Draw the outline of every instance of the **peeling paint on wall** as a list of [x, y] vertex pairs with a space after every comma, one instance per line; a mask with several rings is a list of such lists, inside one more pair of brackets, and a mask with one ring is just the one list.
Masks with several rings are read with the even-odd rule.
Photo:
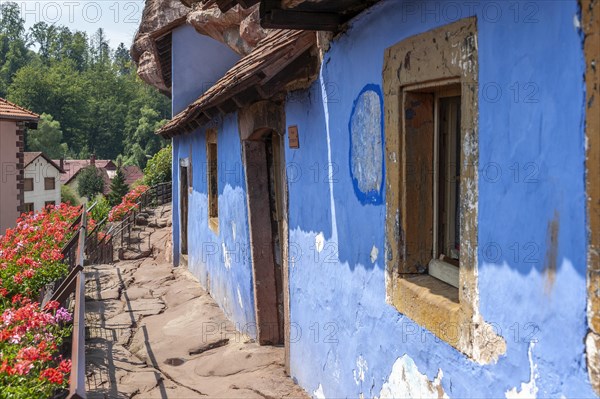
[[322, 385], [320, 383], [318, 387], [313, 393], [313, 397], [316, 399], [324, 399], [326, 398], [324, 394]]
[[356, 362], [356, 369], [353, 371], [355, 383], [359, 386], [365, 379], [365, 373], [368, 369], [368, 365], [365, 359], [361, 356], [359, 356]]
[[238, 284], [237, 290], [238, 302], [240, 306], [242, 309], [244, 308], [242, 299], [239, 285]]
[[443, 373], [441, 369], [438, 369], [438, 375], [431, 381], [427, 376], [419, 371], [413, 359], [406, 355], [397, 359], [393, 366], [392, 371], [387, 380], [383, 385], [379, 397], [383, 398], [448, 398], [441, 384]]
[[231, 267], [231, 257], [227, 248], [224, 242], [222, 243], [222, 247], [224, 263], [226, 269], [230, 269]]
[[370, 255], [370, 257], [371, 263], [375, 263], [377, 259], [379, 251], [377, 247], [374, 244], [373, 246]]
[[315, 238], [315, 247], [316, 251], [320, 253], [323, 249], [325, 244], [325, 238], [323, 233], [321, 232], [317, 234]]
[[527, 382], [521, 383], [520, 390], [517, 390], [517, 386], [512, 388], [505, 393], [506, 398], [511, 399], [523, 399], [527, 398], [529, 399], [537, 397], [538, 388], [536, 384], [537, 372], [537, 365], [533, 361], [533, 357], [532, 353], [535, 343], [531, 342], [529, 346], [528, 352], [528, 356], [530, 367], [530, 380]]

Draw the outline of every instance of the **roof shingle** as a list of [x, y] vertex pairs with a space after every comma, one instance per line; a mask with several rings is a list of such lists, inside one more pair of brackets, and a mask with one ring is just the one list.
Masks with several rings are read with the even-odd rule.
[[39, 115], [8, 101], [7, 99], [0, 98], [0, 119], [7, 119], [21, 121], [39, 121]]
[[[76, 177], [80, 170], [92, 164], [89, 159], [83, 160], [63, 160], [63, 168], [65, 173], [61, 175], [61, 180], [62, 184], [67, 184]], [[114, 170], [117, 168], [111, 160], [95, 160], [95, 166], [100, 169], [107, 169]], [[54, 160], [55, 163], [60, 164], [60, 160]]]
[[52, 160], [42, 152], [24, 152], [24, 166], [25, 168], [39, 157], [43, 157], [46, 161], [57, 169], [61, 173], [65, 173], [63, 172], [65, 171], [60, 168], [59, 164]]

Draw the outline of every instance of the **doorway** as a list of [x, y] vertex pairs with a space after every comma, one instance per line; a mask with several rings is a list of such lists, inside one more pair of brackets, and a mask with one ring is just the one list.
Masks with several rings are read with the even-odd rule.
[[188, 179], [188, 164], [182, 160], [180, 167], [180, 196], [180, 245], [181, 255], [188, 255], [188, 190], [189, 186]]
[[288, 315], [286, 303], [287, 281], [286, 265], [287, 251], [287, 212], [285, 194], [285, 175], [282, 168], [284, 157], [281, 135], [269, 129], [265, 134], [257, 132], [244, 141], [244, 156], [246, 168], [247, 194], [254, 283], [254, 291], [258, 341], [262, 345], [284, 345], [286, 340], [286, 328]]

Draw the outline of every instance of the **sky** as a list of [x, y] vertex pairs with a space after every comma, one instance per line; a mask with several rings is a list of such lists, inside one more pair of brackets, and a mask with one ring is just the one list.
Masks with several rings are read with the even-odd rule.
[[[72, 30], [84, 30], [91, 36], [98, 28], [103, 28], [112, 48], [115, 48], [122, 42], [129, 48], [138, 27], [144, 6], [144, 0], [97, 0], [93, 1], [81, 0], [11, 0], [19, 5], [21, 12], [21, 16], [25, 19], [26, 29], [41, 21], [51, 24], [68, 26]], [[8, 0], [0, 0], [0, 4], [7, 1]]]

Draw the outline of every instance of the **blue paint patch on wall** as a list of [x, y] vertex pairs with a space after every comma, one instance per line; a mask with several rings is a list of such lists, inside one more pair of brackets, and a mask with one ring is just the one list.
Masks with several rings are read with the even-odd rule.
[[354, 102], [349, 123], [350, 141], [350, 173], [353, 181], [355, 192], [361, 203], [376, 205], [383, 203], [384, 170], [383, 99], [380, 86], [373, 84], [368, 84], [363, 88]]

